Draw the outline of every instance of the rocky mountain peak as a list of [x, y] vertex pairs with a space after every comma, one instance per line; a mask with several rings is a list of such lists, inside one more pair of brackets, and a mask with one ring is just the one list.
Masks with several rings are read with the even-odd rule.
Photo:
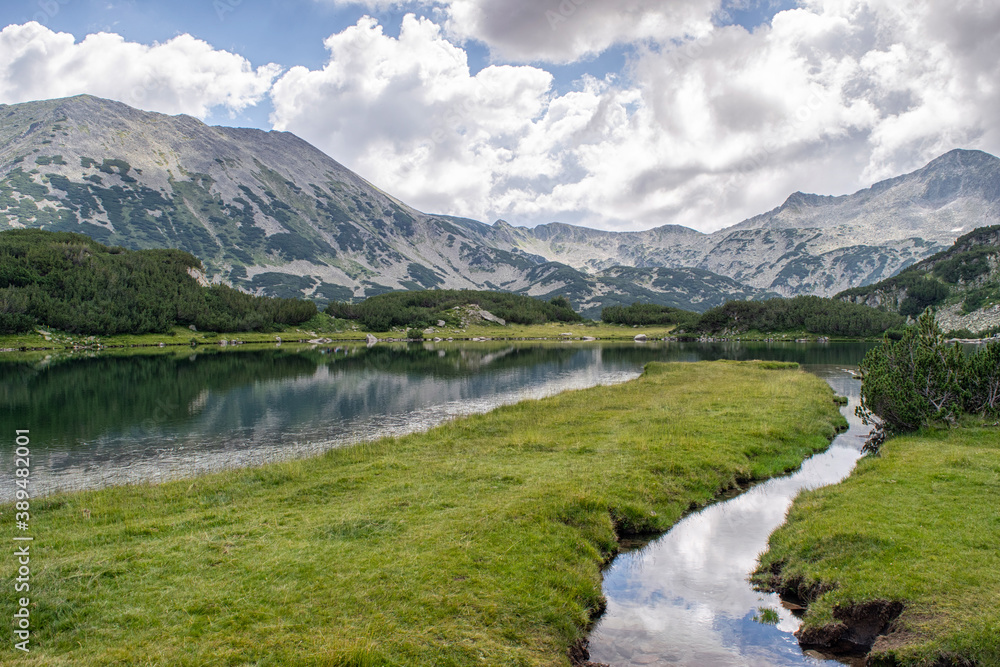
[[83, 95], [0, 107], [0, 228], [32, 227], [85, 233], [104, 243], [132, 248], [177, 247], [202, 259], [209, 275], [256, 293], [344, 300], [391, 290], [442, 287], [504, 290], [545, 297], [565, 294], [591, 314], [602, 304], [630, 303], [637, 299], [702, 310], [730, 297], [755, 298], [772, 294], [829, 294], [886, 278], [951, 244], [959, 234], [1000, 221], [1000, 159], [981, 151], [955, 150], [941, 156], [918, 171], [881, 182], [851, 195], [829, 196], [797, 192], [773, 210], [709, 235], [670, 223], [647, 231], [613, 232], [554, 222], [527, 229], [499, 219], [491, 225], [457, 217], [424, 214], [397, 200], [292, 133], [209, 126], [193, 117], [144, 112], [119, 102]]

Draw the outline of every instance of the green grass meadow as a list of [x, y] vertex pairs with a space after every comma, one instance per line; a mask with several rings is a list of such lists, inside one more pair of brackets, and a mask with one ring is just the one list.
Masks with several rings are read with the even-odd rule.
[[763, 557], [757, 580], [807, 592], [828, 590], [809, 603], [804, 628], [819, 630], [839, 622], [850, 608], [872, 601], [900, 602], [904, 608], [887, 635], [876, 640], [868, 665], [1000, 665], [1000, 427], [976, 425], [931, 431], [888, 440], [879, 458], [864, 458], [846, 482], [802, 494], [794, 503], [787, 523], [771, 536], [769, 552]]
[[[127, 334], [108, 336], [90, 336], [45, 329], [46, 335], [36, 332], [0, 335], [0, 351], [8, 350], [13, 351], [53, 349], [58, 350], [101, 346], [117, 348], [205, 345], [219, 345], [222, 340], [273, 344], [280, 340], [286, 343], [322, 338], [337, 342], [364, 341], [368, 332], [380, 339], [405, 339], [406, 329], [370, 332], [353, 328], [351, 322], [336, 320], [322, 313], [298, 327], [286, 327], [273, 332], [235, 332], [221, 333], [197, 331], [178, 326], [165, 333]], [[510, 324], [503, 326], [487, 323], [474, 324], [464, 328], [441, 328], [434, 334], [424, 334], [423, 339], [429, 341], [436, 337], [444, 339], [469, 340], [473, 338], [575, 340], [590, 338], [605, 340], [631, 340], [638, 334], [643, 334], [653, 341], [670, 335], [674, 325], [660, 326], [645, 326], [635, 328], [592, 321], [583, 323], [550, 323], [530, 325]]]
[[[427, 432], [339, 449], [317, 458], [226, 472], [158, 485], [138, 485], [32, 499], [31, 654], [0, 647], [0, 662], [24, 665], [355, 665], [569, 665], [567, 652], [602, 607], [601, 566], [616, 551], [619, 534], [664, 531], [688, 511], [736, 484], [795, 470], [806, 456], [826, 448], [843, 421], [828, 385], [816, 377], [775, 361], [649, 364], [641, 378], [624, 384], [569, 392], [455, 420]], [[13, 508], [7, 505], [0, 518], [8, 545], [13, 534]]]

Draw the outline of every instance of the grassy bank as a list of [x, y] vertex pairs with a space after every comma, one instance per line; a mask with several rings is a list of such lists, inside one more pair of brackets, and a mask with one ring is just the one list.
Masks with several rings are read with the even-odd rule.
[[801, 341], [814, 342], [824, 341], [829, 342], [843, 342], [876, 341], [882, 340], [883, 336], [864, 337], [834, 336], [818, 334], [799, 329], [788, 331], [767, 331], [751, 330], [734, 334], [718, 335], [707, 335], [705, 336], [719, 340], [756, 341], [793, 342]]
[[[406, 330], [379, 331], [371, 332], [352, 327], [351, 323], [321, 314], [298, 327], [288, 327], [272, 332], [237, 332], [221, 333], [194, 331], [181, 327], [175, 327], [166, 333], [133, 335], [89, 336], [44, 329], [44, 333], [34, 332], [22, 334], [0, 335], [0, 350], [71, 349], [85, 347], [139, 347], [207, 345], [219, 345], [222, 340], [250, 343], [301, 342], [322, 338], [336, 342], [363, 341], [370, 332], [379, 339], [401, 339], [406, 337]], [[579, 323], [552, 323], [533, 325], [512, 324], [504, 326], [489, 324], [470, 325], [464, 328], [444, 328], [423, 336], [425, 340], [441, 339], [468, 340], [475, 338], [510, 339], [544, 339], [577, 340], [587, 338], [606, 340], [631, 340], [640, 333], [651, 339], [660, 339], [670, 334], [673, 326], [653, 326], [636, 328], [593, 322]]]
[[926, 665], [947, 664], [1000, 665], [1000, 477], [1000, 428], [971, 427], [928, 432], [890, 440], [884, 445], [881, 458], [862, 460], [850, 478], [841, 484], [803, 494], [795, 502], [786, 525], [772, 535], [769, 552], [763, 557], [756, 581], [810, 599], [802, 639], [803, 643], [832, 645], [858, 635], [901, 612], [889, 627], [890, 633], [877, 639], [870, 655], [874, 664]]
[[[808, 454], [823, 449], [842, 421], [829, 389], [820, 379], [774, 361], [650, 364], [641, 378], [623, 385], [575, 391], [450, 422], [429, 432], [336, 450], [316, 459], [222, 473], [179, 482], [60, 495], [32, 501], [32, 652], [17, 659], [24, 665], [566, 665], [567, 651], [602, 604], [600, 565], [617, 546], [617, 533], [663, 531], [692, 508], [738, 482], [793, 470]], [[8, 543], [14, 531], [10, 520], [2, 522]]]

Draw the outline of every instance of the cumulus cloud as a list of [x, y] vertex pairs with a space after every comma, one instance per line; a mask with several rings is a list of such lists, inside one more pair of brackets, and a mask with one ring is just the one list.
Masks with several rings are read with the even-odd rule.
[[409, 15], [403, 21], [398, 39], [385, 35], [379, 23], [368, 17], [325, 41], [332, 58], [322, 70], [313, 71], [294, 66], [273, 86], [272, 99], [275, 109], [271, 120], [276, 129], [294, 131], [402, 198], [432, 210], [482, 210], [505, 163], [511, 160], [533, 119], [547, 107], [552, 75], [534, 67], [490, 66], [471, 76], [465, 52], [447, 41], [435, 23]]
[[[601, 50], [609, 40], [632, 40], [635, 52], [626, 71], [604, 81], [585, 77], [572, 92], [556, 95], [544, 70], [534, 67], [491, 67], [470, 75], [462, 49], [445, 39], [457, 33], [479, 39], [517, 59], [543, 40], [529, 35], [543, 3], [504, 2], [505, 14], [490, 0], [449, 0], [436, 22], [408, 17], [398, 40], [387, 37], [371, 18], [327, 40], [332, 60], [321, 72], [294, 68], [274, 86], [275, 126], [300, 133], [420, 208], [487, 219], [502, 217], [520, 225], [559, 220], [607, 228], [638, 229], [672, 222], [712, 231], [773, 207], [796, 189], [838, 195], [915, 168], [955, 146], [1000, 152], [1000, 86], [1000, 6], [979, 0], [960, 0], [944, 9], [936, 3], [899, 4], [889, 0], [807, 0], [751, 32], [737, 25], [701, 27], [716, 5], [689, 3], [690, 14], [670, 25], [686, 25], [683, 39], [645, 39], [657, 24], [670, 36], [663, 3], [574, 2], [575, 12], [558, 27], [549, 56], [567, 58]], [[609, 36], [601, 37], [585, 16], [587, 10], [606, 21]]]
[[375, 11], [391, 8], [434, 9], [441, 16], [450, 36], [463, 40], [472, 39], [485, 43], [497, 57], [509, 62], [547, 62], [568, 63], [585, 56], [601, 53], [611, 46], [648, 40], [659, 42], [704, 34], [711, 29], [713, 16], [720, 10], [721, 0], [549, 0], [322, 0], [340, 5], [361, 5]]
[[648, 40], [663, 43], [673, 39], [703, 35], [711, 29], [713, 16], [719, 8], [719, 0], [581, 0], [451, 0], [447, 7], [447, 26], [450, 32], [461, 37], [485, 42], [497, 56], [510, 60], [527, 61], [571, 62], [585, 56], [600, 53], [615, 44], [640, 42]]
[[[131, 43], [116, 34], [92, 34], [81, 41], [33, 23], [9, 26], [0, 33], [0, 101], [9, 102], [86, 93], [114, 98], [142, 108], [205, 117], [213, 107], [239, 111], [270, 93], [274, 128], [295, 132], [391, 193], [422, 210], [523, 224], [560, 221], [617, 229], [642, 229], [661, 224], [683, 224], [711, 232], [777, 205], [794, 190], [840, 195], [912, 169], [957, 146], [1000, 153], [1000, 4], [980, 0], [900, 4], [891, 0], [804, 0], [753, 31], [711, 21], [718, 0], [653, 1], [541, 0], [325, 0], [430, 9], [431, 18], [404, 17], [398, 38], [386, 34], [376, 19], [366, 17], [325, 40], [330, 60], [320, 70], [295, 66], [280, 76], [276, 65], [254, 68], [245, 59], [185, 35], [151, 46]], [[536, 62], [569, 60], [600, 51], [616, 41], [632, 44], [627, 68], [604, 79], [585, 76], [569, 87]], [[536, 65], [496, 64], [472, 72], [461, 39], [477, 39], [511, 61], [533, 60]], [[548, 10], [567, 20], [549, 23]]]
[[246, 59], [230, 52], [213, 49], [209, 44], [186, 34], [152, 46], [125, 41], [120, 35], [109, 33], [90, 34], [78, 44], [72, 34], [55, 32], [35, 22], [9, 26], [0, 31], [0, 99], [6, 104], [86, 93], [118, 100], [139, 108], [174, 114], [179, 112], [205, 118], [212, 108], [222, 106], [234, 113], [256, 103], [266, 95], [281, 69], [273, 63], [253, 69]]

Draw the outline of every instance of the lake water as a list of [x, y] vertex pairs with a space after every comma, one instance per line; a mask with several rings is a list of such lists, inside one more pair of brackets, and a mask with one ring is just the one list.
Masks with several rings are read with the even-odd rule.
[[[870, 344], [726, 343], [505, 343], [301, 347], [157, 350], [142, 354], [101, 353], [51, 356], [39, 361], [0, 360], [0, 434], [0, 458], [6, 470], [13, 470], [14, 431], [28, 428], [31, 436], [33, 497], [61, 490], [170, 479], [216, 470], [312, 455], [354, 442], [429, 428], [453, 417], [570, 389], [621, 382], [638, 376], [646, 362], [751, 359], [797, 361], [857, 403], [858, 385], [844, 369], [856, 367]], [[591, 639], [592, 659], [619, 665], [677, 664], [696, 665], [809, 665], [791, 634], [799, 624], [774, 596], [752, 592], [745, 580], [772, 529], [779, 525], [797, 489], [837, 480], [849, 473], [860, 448], [858, 423], [851, 430], [838, 438], [828, 452], [807, 462], [800, 473], [758, 486], [739, 497], [693, 514], [648, 547], [618, 557], [606, 573], [604, 587], [609, 604]], [[763, 625], [752, 618], [763, 607], [780, 613], [777, 625]], [[12, 501], [13, 485], [0, 485], [0, 502]]]
[[[38, 362], [0, 361], [0, 432], [11, 436], [0, 441], [0, 457], [6, 469], [12, 469], [15, 429], [30, 429], [33, 456], [31, 472], [35, 496], [57, 491], [182, 477], [215, 470], [312, 455], [353, 442], [425, 429], [454, 417], [575, 388], [620, 382], [636, 377], [648, 361], [691, 361], [722, 358], [791, 360], [811, 365], [854, 366], [867, 348], [865, 344], [727, 343], [491, 343], [318, 347], [311, 349], [178, 349], [146, 354], [55, 355]], [[0, 502], [12, 500], [12, 485], [0, 485]]]

